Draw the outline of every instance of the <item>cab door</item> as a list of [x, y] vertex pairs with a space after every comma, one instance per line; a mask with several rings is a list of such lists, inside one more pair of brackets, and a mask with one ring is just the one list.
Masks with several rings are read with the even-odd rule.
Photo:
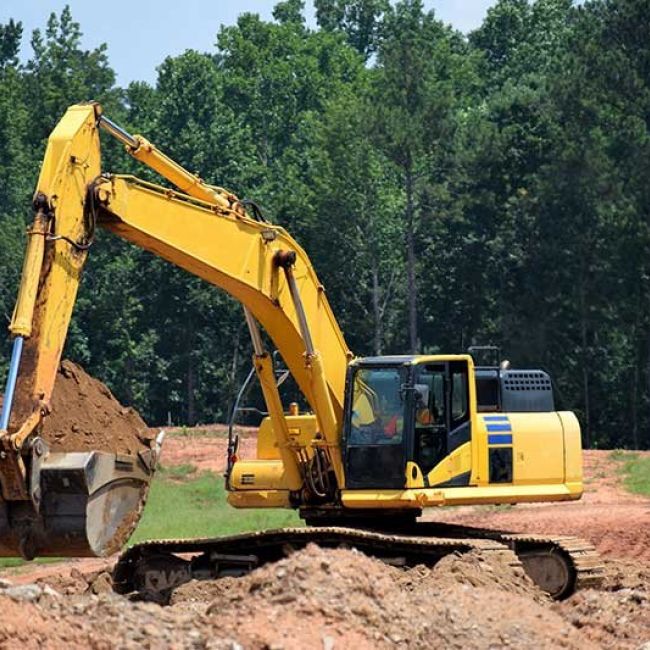
[[468, 366], [466, 361], [454, 360], [422, 365], [419, 369], [415, 382], [415, 401], [414, 459], [425, 476], [453, 451], [471, 439], [471, 422], [469, 404]]

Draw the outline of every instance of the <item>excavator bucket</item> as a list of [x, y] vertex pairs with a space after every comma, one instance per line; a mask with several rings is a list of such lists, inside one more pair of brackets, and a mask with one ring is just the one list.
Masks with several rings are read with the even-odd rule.
[[46, 444], [39, 438], [32, 446], [32, 457], [25, 463], [31, 467], [29, 473], [30, 501], [2, 500], [0, 504], [0, 556], [21, 556], [29, 560], [37, 556], [107, 556], [121, 549], [129, 538], [137, 525], [145, 504], [162, 440], [162, 435], [157, 438], [154, 450], [134, 456], [121, 455], [98, 451], [82, 452], [49, 452]]
[[135, 529], [145, 504], [161, 441], [160, 435], [155, 449], [135, 457], [97, 451], [83, 452], [49, 452], [45, 443], [39, 439], [33, 449], [30, 472], [31, 501], [0, 501], [0, 556], [21, 556], [29, 560], [37, 556], [107, 556], [121, 549]]

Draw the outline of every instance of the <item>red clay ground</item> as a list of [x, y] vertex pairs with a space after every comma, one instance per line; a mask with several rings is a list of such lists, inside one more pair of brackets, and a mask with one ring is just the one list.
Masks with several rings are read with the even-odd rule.
[[[534, 533], [568, 534], [577, 536], [591, 541], [604, 557], [625, 558], [650, 562], [650, 500], [627, 492], [622, 488], [620, 471], [621, 461], [614, 460], [610, 451], [584, 451], [585, 493], [580, 501], [550, 504], [534, 504], [495, 508], [465, 507], [447, 511], [432, 511], [426, 518], [468, 525]], [[650, 452], [641, 452], [649, 456]]]

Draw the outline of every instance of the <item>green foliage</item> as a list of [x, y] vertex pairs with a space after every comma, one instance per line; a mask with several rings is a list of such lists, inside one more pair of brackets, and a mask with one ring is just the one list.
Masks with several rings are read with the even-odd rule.
[[[161, 61], [157, 83], [117, 88], [105, 46], [83, 50], [82, 32], [68, 8], [47, 18], [31, 39], [33, 55], [22, 65], [17, 55], [24, 35], [20, 24], [12, 20], [0, 26], [0, 315], [8, 323], [19, 279], [30, 201], [48, 133], [70, 103], [98, 98], [111, 117], [152, 140], [175, 159], [210, 182], [257, 201], [271, 220], [288, 228], [309, 253], [351, 347], [357, 354], [421, 351], [461, 352], [472, 343], [498, 343], [515, 365], [533, 364], [547, 367], [557, 382], [558, 406], [577, 411], [588, 445], [639, 448], [650, 446], [650, 13], [646, 0], [597, 0], [579, 4], [564, 0], [498, 0], [481, 26], [467, 37], [444, 25], [417, 0], [315, 0], [318, 29], [305, 25], [303, 0], [285, 0], [276, 5], [272, 22], [250, 13], [218, 31], [214, 52], [188, 52]], [[108, 383], [120, 399], [138, 408], [151, 423], [193, 424], [227, 419], [235, 390], [248, 368], [250, 351], [239, 306], [218, 290], [107, 234], [100, 234], [87, 264], [66, 352]], [[125, 155], [119, 144], [103, 139], [104, 168], [161, 180]], [[6, 340], [0, 368], [6, 370]]]
[[10, 19], [6, 25], [0, 25], [0, 68], [12, 67], [15, 68], [18, 64], [18, 55], [23, 32], [22, 23]]
[[390, 8], [389, 0], [315, 0], [316, 17], [318, 24], [323, 30], [344, 33], [350, 45], [367, 59], [377, 48], [381, 33], [384, 15]]

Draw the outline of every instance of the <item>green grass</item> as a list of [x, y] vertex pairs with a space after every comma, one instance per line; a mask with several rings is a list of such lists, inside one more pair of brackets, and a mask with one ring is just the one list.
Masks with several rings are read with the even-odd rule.
[[[197, 438], [197, 437], [220, 438], [228, 438], [228, 428], [224, 425], [216, 427], [209, 426], [201, 427], [181, 427], [163, 428], [168, 436], [177, 437]], [[235, 427], [235, 431], [238, 431], [237, 427]]]
[[624, 462], [620, 470], [624, 477], [624, 484], [627, 490], [634, 493], [643, 495], [650, 496], [650, 457], [641, 457], [637, 454], [629, 453], [620, 459]]
[[154, 481], [144, 513], [136, 531], [129, 541], [129, 545], [148, 539], [169, 538], [208, 537], [262, 529], [264, 528], [301, 525], [300, 519], [294, 511], [279, 509], [235, 509], [227, 504], [223, 478], [211, 472], [196, 474], [188, 470], [188, 465], [171, 468], [164, 468]]
[[[21, 558], [0, 558], [0, 568], [13, 568], [22, 566], [28, 563]], [[44, 558], [38, 558], [33, 561], [37, 563], [42, 564], [55, 563], [60, 561], [60, 558], [50, 557]]]
[[173, 466], [168, 466], [160, 465], [156, 471], [156, 478], [160, 479], [183, 480], [188, 478], [197, 472], [197, 467], [190, 463]]
[[638, 453], [622, 449], [616, 449], [611, 452], [609, 456], [611, 460], [620, 461], [629, 461], [638, 458]]

